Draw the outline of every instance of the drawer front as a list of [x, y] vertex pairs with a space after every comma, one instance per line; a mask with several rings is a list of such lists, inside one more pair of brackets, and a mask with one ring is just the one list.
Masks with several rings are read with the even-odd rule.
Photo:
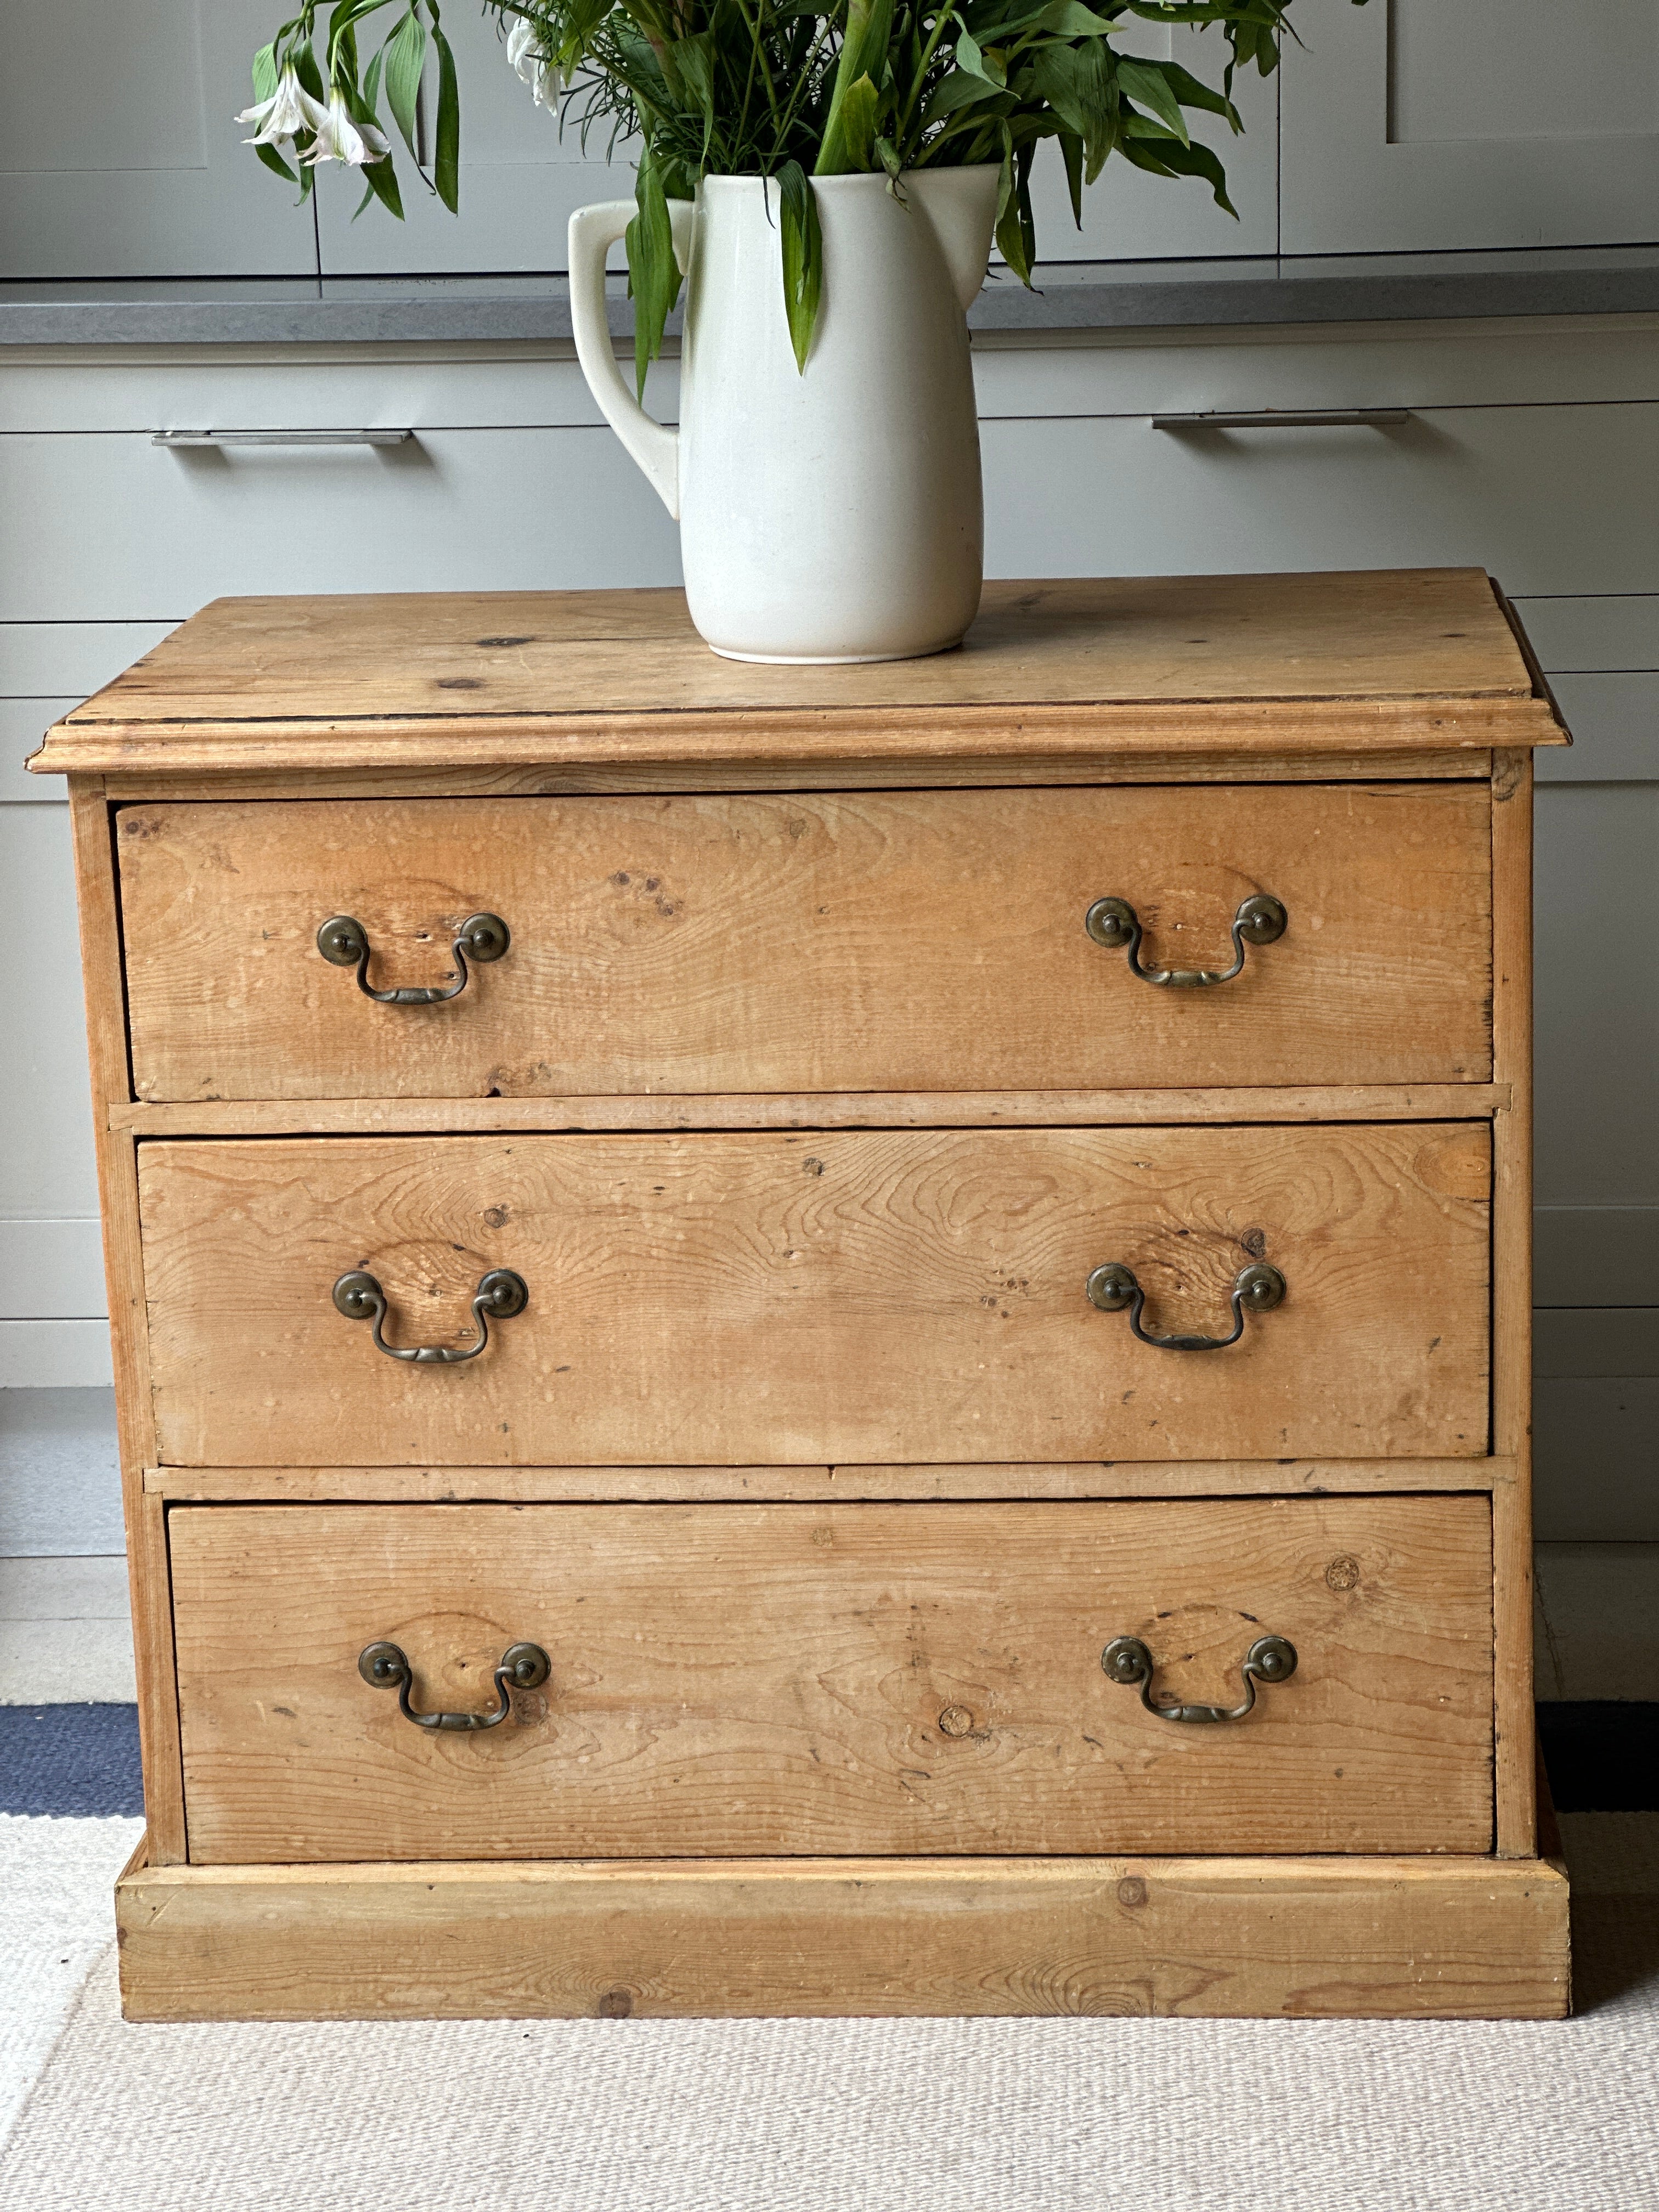
[[[1486, 1449], [1490, 1136], [1486, 1124], [187, 1141], [141, 1146], [140, 1182], [154, 1399], [163, 1461], [175, 1465], [720, 1464], [1474, 1455]], [[376, 1348], [476, 1345], [470, 1305], [490, 1271], [513, 1270], [528, 1289], [525, 1310], [491, 1323], [486, 1348], [463, 1364], [404, 1363]], [[1159, 1347], [1133, 1334], [1224, 1334], [1241, 1272], [1263, 1263], [1282, 1273], [1283, 1304], [1241, 1316], [1239, 1341], [1208, 1352]], [[1085, 1293], [1093, 1271], [1112, 1262], [1133, 1272], [1145, 1307], [1103, 1311]], [[336, 1310], [334, 1285], [353, 1270], [378, 1283], [386, 1316]]]
[[[143, 1100], [872, 1090], [1024, 1089], [1486, 1080], [1491, 1073], [1490, 805], [1484, 786], [939, 792], [875, 794], [136, 805], [120, 812], [118, 846], [136, 1089]], [[507, 923], [511, 945], [442, 1005], [378, 1005], [318, 951], [319, 926], [342, 914], [361, 924], [372, 988], [447, 988], [459, 975], [449, 950], [465, 919], [483, 911]], [[1209, 988], [1159, 988], [1133, 973], [1125, 943], [1101, 944], [1085, 927], [1095, 901], [1124, 899], [1143, 927], [1142, 968], [1221, 970], [1234, 963], [1233, 922], [1243, 901], [1268, 893], [1288, 916], [1278, 941], [1245, 945], [1242, 972]]]
[[[190, 1854], [197, 1861], [874, 1853], [1481, 1851], [1491, 1850], [1492, 1692], [1490, 1519], [1485, 1498], [1451, 1496], [1043, 1504], [194, 1507], [169, 1515]], [[1267, 1634], [1288, 1638], [1297, 1661], [1289, 1679], [1257, 1684], [1254, 1711], [1217, 1726], [1167, 1721], [1102, 1668], [1107, 1644], [1133, 1637], [1152, 1655], [1155, 1702], [1239, 1706], [1245, 1654]], [[422, 1730], [401, 1712], [397, 1686], [371, 1686], [358, 1665], [371, 1644], [394, 1644], [407, 1662], [410, 1710], [484, 1715], [501, 1706], [492, 1673], [519, 1642], [544, 1650], [551, 1672], [488, 1731]]]

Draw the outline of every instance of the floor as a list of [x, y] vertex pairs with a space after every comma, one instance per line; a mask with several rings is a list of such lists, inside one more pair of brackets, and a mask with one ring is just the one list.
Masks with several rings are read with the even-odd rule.
[[21, 2212], [1654, 2212], [1659, 2203], [1653, 2126], [1653, 2053], [1659, 2025], [1659, 1815], [1584, 1813], [1562, 1819], [1574, 1884], [1577, 2016], [1566, 2022], [1393, 2022], [1051, 2017], [1003, 2020], [463, 2021], [130, 2027], [119, 2021], [107, 1890], [137, 1823], [0, 1820], [0, 1899], [30, 1901], [0, 1911], [0, 2202]]
[[126, 1563], [123, 1556], [0, 1558], [0, 1705], [20, 1705], [76, 1702], [131, 1702], [136, 1696]]

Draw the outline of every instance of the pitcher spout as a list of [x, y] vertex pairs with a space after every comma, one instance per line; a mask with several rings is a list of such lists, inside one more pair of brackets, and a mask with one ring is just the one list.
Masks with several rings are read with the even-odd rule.
[[1000, 170], [996, 164], [941, 169], [932, 168], [907, 172], [901, 179], [899, 191], [921, 209], [938, 240], [958, 301], [965, 313], [980, 292], [986, 277], [995, 226]]

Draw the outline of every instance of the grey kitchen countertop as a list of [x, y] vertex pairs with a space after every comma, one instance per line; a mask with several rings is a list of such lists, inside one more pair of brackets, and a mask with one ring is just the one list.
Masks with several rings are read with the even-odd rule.
[[[1102, 331], [1659, 312], [1659, 245], [1474, 253], [1052, 264], [1038, 267], [1036, 289], [1028, 292], [1002, 268], [996, 268], [969, 317], [974, 330], [1016, 337]], [[0, 347], [567, 341], [571, 333], [568, 281], [561, 276], [494, 276], [0, 282]], [[611, 327], [620, 337], [632, 329], [622, 279], [611, 280]]]

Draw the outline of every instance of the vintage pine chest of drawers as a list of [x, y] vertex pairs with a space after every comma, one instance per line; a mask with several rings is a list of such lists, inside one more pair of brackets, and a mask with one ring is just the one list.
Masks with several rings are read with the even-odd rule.
[[33, 766], [70, 775], [137, 1644], [149, 1837], [118, 1891], [126, 2004], [133, 2016], [1098, 2011], [1552, 2015], [1567, 2004], [1566, 1881], [1539, 1841], [1534, 1776], [1528, 1507], [1530, 748], [1565, 738], [1501, 597], [1480, 571], [993, 586], [966, 647], [934, 661], [835, 669], [744, 668], [707, 653], [675, 592], [219, 601], [52, 732]]

